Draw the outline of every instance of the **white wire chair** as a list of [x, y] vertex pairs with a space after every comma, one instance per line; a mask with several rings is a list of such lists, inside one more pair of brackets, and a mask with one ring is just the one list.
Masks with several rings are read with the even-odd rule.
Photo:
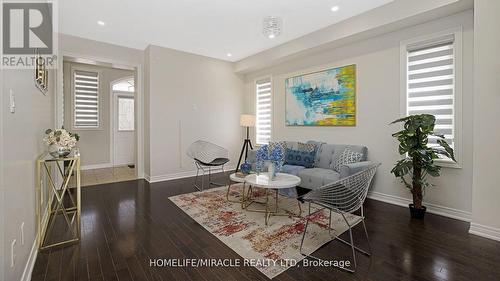
[[[198, 140], [190, 145], [187, 151], [187, 155], [194, 160], [195, 164], [197, 168], [197, 172], [194, 185], [198, 190], [202, 191], [204, 188], [204, 177], [206, 172], [208, 171], [209, 183], [209, 187], [212, 183], [212, 185], [222, 186], [226, 184], [215, 183], [211, 181], [211, 175], [212, 171], [220, 171], [224, 172], [224, 165], [229, 162], [228, 155], [228, 151], [224, 148], [215, 144], [202, 140]], [[202, 171], [201, 182], [201, 189], [198, 185], [198, 179], [200, 170]]]
[[[354, 269], [341, 267], [341, 269], [351, 272], [355, 272], [356, 265], [356, 257], [355, 250], [369, 256], [371, 255], [371, 248], [365, 223], [365, 219], [363, 205], [373, 178], [377, 169], [380, 164], [373, 164], [366, 169], [360, 172], [313, 190], [302, 197], [305, 202], [309, 202], [309, 214], [306, 218], [306, 224], [300, 247], [300, 253], [305, 256], [319, 260], [323, 259], [303, 253], [303, 245], [311, 215], [326, 209], [330, 210], [329, 225], [329, 233], [331, 229], [331, 216], [332, 212], [340, 214], [343, 218], [349, 229], [350, 243], [337, 236], [329, 242], [337, 239], [341, 242], [351, 247]], [[353, 244], [352, 227], [358, 224], [351, 225], [345, 215], [361, 209], [361, 220], [368, 243], [368, 251], [363, 250]], [[311, 213], [311, 203], [323, 207]]]

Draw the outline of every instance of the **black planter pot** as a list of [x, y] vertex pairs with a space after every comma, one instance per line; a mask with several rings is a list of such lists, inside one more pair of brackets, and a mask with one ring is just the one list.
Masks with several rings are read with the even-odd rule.
[[414, 208], [414, 204], [409, 204], [410, 214], [411, 214], [411, 218], [419, 219], [423, 219], [425, 215], [426, 211], [426, 207], [424, 206], [422, 206], [422, 209], [420, 209]]

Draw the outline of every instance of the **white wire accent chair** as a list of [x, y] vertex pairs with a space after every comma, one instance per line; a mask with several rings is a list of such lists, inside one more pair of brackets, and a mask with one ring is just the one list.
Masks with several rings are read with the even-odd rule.
[[[197, 169], [194, 185], [197, 190], [204, 191], [204, 177], [207, 172], [208, 174], [208, 182], [210, 188], [210, 185], [223, 186], [227, 184], [212, 182], [211, 177], [212, 172], [224, 172], [224, 165], [229, 162], [228, 155], [228, 150], [222, 147], [212, 143], [202, 140], [198, 140], [190, 145], [187, 151], [187, 155], [194, 160], [195, 165]], [[202, 172], [201, 179], [201, 188], [198, 184], [198, 180], [200, 172]]]
[[[306, 218], [306, 223], [300, 246], [300, 253], [307, 257], [322, 261], [322, 259], [303, 252], [303, 245], [309, 223], [310, 217], [315, 214], [326, 209], [330, 211], [328, 232], [332, 231], [332, 212], [340, 214], [343, 218], [348, 227], [350, 242], [347, 241], [337, 236], [328, 242], [330, 242], [336, 239], [345, 244], [351, 247], [352, 253], [353, 267], [349, 268], [345, 267], [338, 267], [341, 269], [349, 272], [354, 273], [356, 268], [356, 250], [368, 256], [371, 256], [371, 247], [365, 223], [363, 204], [365, 200], [370, 186], [377, 169], [380, 164], [373, 164], [364, 170], [332, 183], [325, 185], [302, 196], [303, 200], [309, 203], [309, 214]], [[351, 214], [360, 209], [361, 222], [368, 244], [368, 250], [364, 250], [354, 245], [352, 232], [352, 228], [357, 225], [359, 221], [352, 226], [347, 219], [345, 214]], [[311, 213], [311, 203], [322, 207]]]

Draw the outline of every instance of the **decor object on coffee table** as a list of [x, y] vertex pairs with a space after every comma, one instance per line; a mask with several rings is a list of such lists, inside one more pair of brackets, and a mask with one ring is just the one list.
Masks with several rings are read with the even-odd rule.
[[[371, 249], [364, 219], [364, 215], [363, 204], [365, 200], [372, 180], [375, 174], [377, 169], [380, 164], [373, 164], [367, 169], [316, 189], [304, 195], [303, 200], [309, 203], [309, 214], [306, 218], [306, 224], [300, 247], [301, 254], [321, 261], [321, 259], [306, 253], [308, 252], [304, 249], [304, 241], [310, 221], [318, 211], [311, 212], [311, 203], [320, 206], [329, 210], [330, 216], [328, 231], [333, 230], [331, 223], [332, 212], [336, 213], [341, 215], [348, 227], [350, 239], [350, 242], [344, 240], [339, 237], [335, 238], [345, 244], [351, 247], [352, 252], [353, 268], [340, 268], [350, 272], [355, 272], [357, 263], [355, 250], [369, 256], [371, 255]], [[360, 209], [361, 220], [369, 248], [367, 252], [354, 245], [352, 229], [356, 224], [349, 223], [346, 215], [351, 214]]]
[[[224, 148], [215, 144], [202, 140], [198, 140], [190, 145], [187, 151], [187, 155], [194, 160], [197, 170], [194, 186], [200, 191], [204, 189], [204, 177], [206, 172], [208, 171], [208, 179], [209, 185], [223, 186], [224, 184], [213, 182], [211, 180], [211, 175], [212, 171], [220, 171], [224, 172], [224, 165], [229, 162], [228, 155], [228, 151]], [[201, 188], [197, 185], [200, 170], [202, 171], [201, 182]]]
[[241, 172], [246, 175], [250, 174], [251, 170], [252, 167], [250, 163], [248, 163], [245, 159], [244, 163], [241, 164], [240, 167]]
[[285, 82], [286, 114], [286, 126], [356, 126], [356, 65], [345, 66], [287, 78]]
[[[397, 177], [401, 178], [402, 182], [410, 189], [413, 197], [413, 204], [409, 205], [412, 218], [417, 218], [421, 219], [425, 216], [426, 207], [422, 205], [424, 189], [431, 185], [426, 179], [427, 174], [435, 177], [439, 176], [441, 167], [435, 164], [435, 160], [440, 159], [440, 155], [450, 159], [455, 162], [454, 151], [446, 141], [443, 136], [434, 133], [435, 119], [434, 115], [425, 114], [408, 116], [394, 121], [390, 124], [399, 123], [404, 123], [404, 129], [391, 135], [399, 141], [399, 154], [405, 157], [397, 162], [391, 172]], [[437, 138], [435, 145], [429, 145], [429, 135]], [[404, 177], [411, 176], [411, 184], [409, 180]]]
[[268, 176], [271, 179], [280, 171], [284, 163], [285, 157], [285, 151], [286, 147], [285, 143], [272, 143], [272, 142], [268, 145], [264, 145], [259, 148], [256, 153], [256, 172], [259, 173], [263, 172], [265, 167], [267, 167]]
[[67, 131], [63, 128], [54, 130], [48, 128], [45, 132], [46, 136], [44, 139], [45, 143], [49, 146], [48, 150], [50, 155], [55, 158], [64, 157], [70, 154], [71, 150], [75, 147], [80, 138], [78, 134], [75, 134]]
[[244, 161], [244, 163], [247, 159], [248, 155], [248, 148], [249, 146], [252, 150], [253, 148], [251, 141], [249, 137], [249, 128], [251, 127], [255, 127], [255, 124], [256, 120], [255, 115], [246, 114], [242, 114], [240, 117], [240, 126], [245, 127], [246, 127], [246, 138], [244, 141], [242, 148], [236, 168], [237, 173], [240, 168], [240, 164], [244, 153], [245, 156]]

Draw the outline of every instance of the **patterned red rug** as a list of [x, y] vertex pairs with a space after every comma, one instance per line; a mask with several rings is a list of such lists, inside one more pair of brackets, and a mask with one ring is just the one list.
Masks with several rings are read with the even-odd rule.
[[[267, 227], [263, 213], [252, 212], [242, 209], [240, 204], [226, 201], [227, 186], [213, 189], [170, 197], [169, 199], [192, 218], [221, 241], [241, 256], [245, 260], [251, 261], [256, 268], [271, 279], [286, 270], [296, 262], [300, 262], [304, 258], [299, 251], [300, 243], [305, 226], [305, 218], [296, 217], [291, 214], [298, 214], [299, 210], [297, 200], [279, 196], [279, 207], [290, 215], [286, 216], [271, 216]], [[304, 244], [304, 253], [312, 253], [337, 235], [341, 234], [348, 229], [347, 225], [341, 215], [332, 213], [332, 232], [328, 234], [329, 212], [324, 210], [317, 213], [311, 217]], [[241, 185], [233, 185], [230, 196], [236, 199], [240, 197]], [[346, 217], [350, 224], [356, 224], [360, 222], [360, 216], [350, 215]], [[252, 195], [257, 198], [264, 196], [261, 189], [256, 189]], [[307, 214], [308, 205], [302, 204], [302, 217]], [[260, 207], [254, 204], [252, 208]]]

